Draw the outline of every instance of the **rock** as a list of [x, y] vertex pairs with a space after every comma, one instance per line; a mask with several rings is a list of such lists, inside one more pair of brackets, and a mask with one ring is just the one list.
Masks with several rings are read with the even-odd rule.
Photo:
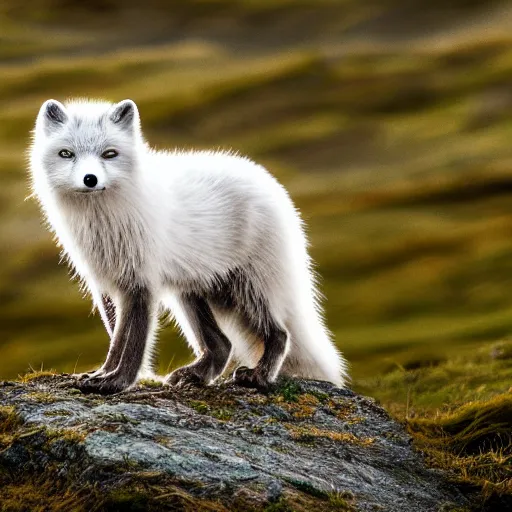
[[144, 386], [114, 396], [84, 395], [74, 389], [72, 379], [55, 375], [32, 379], [24, 383], [0, 383], [0, 445], [0, 476], [6, 470], [26, 478], [53, 478], [56, 484], [64, 478], [71, 489], [90, 489], [90, 499], [105, 501], [97, 510], [118, 510], [116, 499], [135, 500], [135, 488], [138, 506], [129, 510], [287, 510], [434, 511], [465, 506], [466, 499], [444, 474], [427, 468], [420, 454], [414, 452], [405, 430], [372, 400], [322, 382], [298, 380], [281, 380], [269, 396], [224, 383], [204, 389], [190, 388], [178, 391]]

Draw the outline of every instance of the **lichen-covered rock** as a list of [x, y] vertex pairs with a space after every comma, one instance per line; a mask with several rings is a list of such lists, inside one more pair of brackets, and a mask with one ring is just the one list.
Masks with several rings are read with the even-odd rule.
[[[117, 499], [130, 504], [131, 510], [300, 510], [423, 511], [455, 510], [465, 504], [465, 499], [443, 474], [426, 468], [421, 456], [413, 451], [409, 438], [401, 426], [371, 399], [316, 381], [281, 381], [269, 396], [225, 384], [202, 389], [192, 388], [176, 391], [168, 388], [144, 386], [115, 396], [84, 395], [72, 387], [72, 380], [59, 376], [45, 376], [22, 383], [9, 381], [0, 386], [0, 452], [0, 475], [4, 471], [21, 479], [46, 477], [65, 482], [68, 490], [92, 489], [89, 498], [103, 503], [97, 510], [118, 510]], [[80, 504], [88, 502], [82, 492]]]

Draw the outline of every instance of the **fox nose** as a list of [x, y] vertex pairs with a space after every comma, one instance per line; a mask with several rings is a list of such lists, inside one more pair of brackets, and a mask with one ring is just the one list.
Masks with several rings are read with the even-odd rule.
[[98, 181], [97, 177], [95, 175], [91, 174], [86, 174], [83, 181], [86, 186], [90, 188], [94, 188], [97, 185]]

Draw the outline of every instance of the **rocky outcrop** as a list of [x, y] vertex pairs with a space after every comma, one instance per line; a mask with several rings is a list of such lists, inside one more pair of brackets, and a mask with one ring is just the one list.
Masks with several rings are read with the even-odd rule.
[[299, 510], [422, 511], [459, 510], [466, 500], [443, 474], [426, 467], [419, 453], [415, 453], [403, 428], [372, 400], [322, 382], [281, 380], [272, 393], [264, 395], [224, 383], [204, 389], [190, 388], [177, 391], [148, 385], [114, 396], [84, 395], [72, 386], [72, 380], [60, 376], [42, 375], [24, 382], [5, 382], [0, 384], [0, 476], [0, 503], [14, 503], [13, 486], [20, 482], [51, 490], [52, 481], [61, 491], [60, 498], [75, 496], [77, 510], [136, 510], [253, 510], [284, 511]]

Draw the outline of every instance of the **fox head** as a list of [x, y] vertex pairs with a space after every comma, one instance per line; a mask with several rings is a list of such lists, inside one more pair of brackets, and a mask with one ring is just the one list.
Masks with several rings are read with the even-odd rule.
[[104, 102], [72, 101], [64, 105], [57, 100], [48, 100], [42, 105], [37, 118], [31, 157], [34, 174], [41, 174], [33, 178], [38, 181], [43, 180], [50, 189], [61, 194], [99, 194], [109, 191], [122, 190], [123, 185], [133, 181], [138, 168], [137, 155], [139, 146], [142, 142], [138, 109], [133, 101], [125, 100], [115, 104]]

